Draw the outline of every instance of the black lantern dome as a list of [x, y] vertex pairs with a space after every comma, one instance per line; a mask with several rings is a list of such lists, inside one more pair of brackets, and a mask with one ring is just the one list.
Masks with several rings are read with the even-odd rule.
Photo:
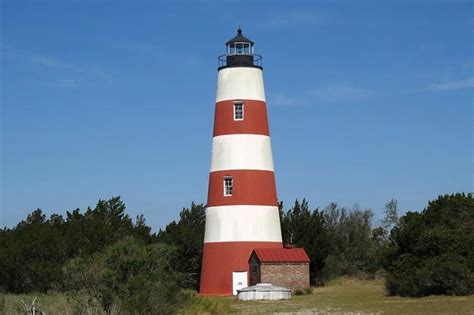
[[249, 48], [254, 45], [254, 42], [242, 35], [242, 30], [240, 27], [237, 31], [237, 35], [233, 38], [228, 41], [227, 41], [225, 45], [228, 46], [228, 47], [233, 45], [234, 44], [248, 44], [244, 46], [248, 46]]
[[254, 42], [246, 37], [242, 33], [242, 29], [239, 27], [237, 31], [237, 35], [225, 43], [226, 47], [226, 55], [220, 56], [219, 59], [219, 70], [223, 68], [232, 67], [256, 67], [262, 69], [261, 62], [262, 56], [254, 54]]

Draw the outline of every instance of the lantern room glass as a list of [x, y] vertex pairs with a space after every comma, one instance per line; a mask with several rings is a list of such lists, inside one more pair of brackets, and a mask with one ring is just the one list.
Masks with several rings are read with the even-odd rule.
[[253, 50], [250, 43], [246, 42], [236, 42], [227, 46], [227, 52], [229, 55], [242, 54], [251, 55]]

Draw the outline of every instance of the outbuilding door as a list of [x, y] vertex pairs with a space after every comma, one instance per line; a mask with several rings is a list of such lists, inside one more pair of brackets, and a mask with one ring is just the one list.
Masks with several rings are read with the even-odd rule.
[[233, 272], [232, 275], [233, 291], [233, 295], [237, 295], [237, 290], [248, 286], [247, 284], [248, 276], [246, 271], [241, 271], [239, 272]]

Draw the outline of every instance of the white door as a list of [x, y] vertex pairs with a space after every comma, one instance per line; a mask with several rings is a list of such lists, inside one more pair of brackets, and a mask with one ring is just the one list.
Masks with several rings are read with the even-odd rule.
[[234, 272], [232, 273], [233, 281], [233, 295], [237, 295], [237, 290], [248, 286], [247, 283], [248, 276], [246, 271], [242, 272]]

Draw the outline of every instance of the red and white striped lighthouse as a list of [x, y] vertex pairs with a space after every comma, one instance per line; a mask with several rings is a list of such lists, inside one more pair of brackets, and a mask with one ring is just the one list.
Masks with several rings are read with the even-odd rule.
[[219, 57], [218, 78], [210, 173], [200, 288], [200, 294], [209, 295], [229, 295], [236, 294], [236, 290], [248, 285], [249, 258], [254, 248], [282, 248], [282, 241], [271, 146], [266, 106], [261, 61], [261, 56], [254, 54], [254, 43], [242, 35], [240, 28], [237, 35], [226, 43], [226, 54]]

